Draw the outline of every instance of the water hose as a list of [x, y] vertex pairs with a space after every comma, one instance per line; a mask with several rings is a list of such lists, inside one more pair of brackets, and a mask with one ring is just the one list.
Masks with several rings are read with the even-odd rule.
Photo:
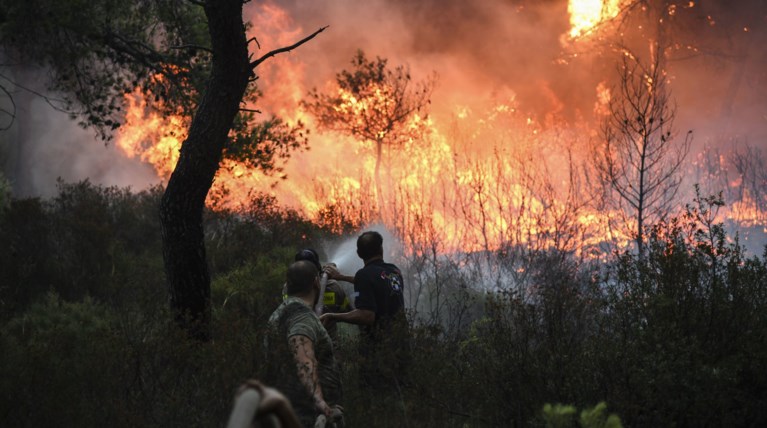
[[320, 291], [318, 300], [316, 305], [314, 309], [317, 316], [322, 315], [324, 307], [324, 297], [327, 284], [328, 280], [328, 275], [326, 272], [322, 272], [320, 279]]

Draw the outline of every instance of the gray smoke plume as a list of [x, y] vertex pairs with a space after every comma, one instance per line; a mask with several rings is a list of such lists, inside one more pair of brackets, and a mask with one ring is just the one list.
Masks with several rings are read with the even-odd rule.
[[[80, 127], [67, 113], [57, 110], [44, 98], [29, 91], [33, 91], [55, 100], [57, 95], [45, 92], [45, 71], [38, 69], [25, 69], [21, 73], [17, 70], [12, 80], [4, 82], [13, 96], [16, 109], [14, 118], [9, 129], [0, 133], [0, 157], [3, 175], [9, 180], [15, 197], [48, 197], [56, 194], [56, 185], [59, 178], [67, 182], [75, 182], [87, 179], [96, 184], [106, 186], [131, 187], [135, 190], [142, 190], [160, 182], [151, 166], [125, 157], [113, 143], [104, 143], [97, 138], [94, 131]], [[24, 82], [23, 89], [16, 86], [12, 82]]]

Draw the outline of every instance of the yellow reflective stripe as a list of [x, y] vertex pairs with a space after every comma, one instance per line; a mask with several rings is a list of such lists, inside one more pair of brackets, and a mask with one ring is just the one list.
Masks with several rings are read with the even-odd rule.
[[326, 305], [334, 305], [336, 301], [336, 297], [335, 292], [330, 291], [332, 292], [325, 292], [323, 300], [323, 304]]

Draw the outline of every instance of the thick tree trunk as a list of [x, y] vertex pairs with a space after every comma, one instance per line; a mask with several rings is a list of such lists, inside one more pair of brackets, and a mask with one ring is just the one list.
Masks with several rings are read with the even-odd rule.
[[251, 73], [248, 58], [247, 42], [242, 17], [242, 0], [210, 0], [205, 3], [213, 54], [211, 75], [194, 116], [188, 135], [181, 148], [179, 160], [170, 178], [160, 206], [160, 219], [162, 227], [163, 253], [171, 307], [178, 322], [195, 338], [205, 340], [210, 339], [210, 279], [205, 250], [202, 217], [205, 200], [218, 167], [234, 119], [237, 113]]

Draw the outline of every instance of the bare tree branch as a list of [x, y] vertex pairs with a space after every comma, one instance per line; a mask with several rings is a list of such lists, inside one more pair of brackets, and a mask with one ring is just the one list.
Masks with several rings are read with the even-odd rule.
[[17, 108], [14, 100], [12, 95], [4, 86], [0, 85], [0, 90], [6, 94], [12, 105], [12, 109], [10, 111], [5, 109], [0, 109], [0, 112], [4, 113], [10, 117], [10, 121], [7, 126], [0, 127], [0, 130], [8, 130], [13, 124], [15, 120]]
[[[71, 112], [65, 108], [55, 103], [65, 104], [67, 102], [64, 100], [50, 97], [43, 94], [35, 90], [25, 86], [21, 85], [15, 81], [0, 73], [0, 79], [5, 80], [11, 84], [15, 87], [30, 93], [40, 98], [57, 111], [68, 113]], [[3, 91], [8, 95], [13, 103], [13, 97], [7, 90], [4, 85], [0, 85]], [[15, 106], [14, 109], [15, 112]]]
[[261, 57], [254, 61], [250, 63], [251, 68], [254, 69], [267, 59], [268, 59], [278, 54], [291, 51], [309, 41], [319, 34], [325, 30], [329, 26], [324, 26], [319, 29], [313, 33], [297, 42], [292, 45], [285, 47], [273, 50], [267, 53]]
[[261, 46], [257, 38], [257, 37], [253, 36], [255, 37], [253, 37], [246, 42], [249, 44], [252, 42], [255, 42], [258, 48], [261, 49]]
[[679, 173], [683, 161], [689, 150], [692, 135], [688, 132], [681, 142], [677, 141], [673, 125], [676, 114], [676, 108], [665, 85], [665, 78], [662, 74], [660, 49], [656, 49], [654, 57], [649, 64], [645, 64], [632, 54], [624, 55], [622, 63], [618, 70], [620, 79], [616, 96], [610, 103], [610, 114], [605, 120], [601, 129], [603, 144], [594, 157], [595, 167], [607, 195], [613, 191], [613, 198], [607, 200], [628, 219], [632, 219], [636, 224], [628, 225], [627, 230], [633, 236], [641, 256], [644, 244], [644, 228], [651, 222], [663, 217], [669, 208], [678, 190], [681, 180]]

